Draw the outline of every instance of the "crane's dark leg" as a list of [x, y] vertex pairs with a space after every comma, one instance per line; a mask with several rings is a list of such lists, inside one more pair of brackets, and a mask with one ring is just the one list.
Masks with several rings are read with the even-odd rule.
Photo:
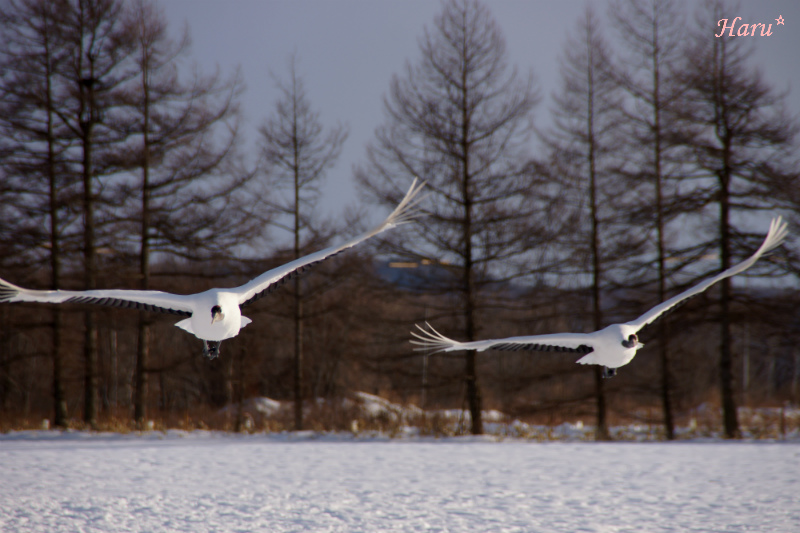
[[219, 348], [222, 341], [212, 341], [204, 340], [203, 355], [209, 359], [213, 359], [219, 356]]
[[617, 369], [615, 368], [603, 367], [603, 371], [602, 376], [604, 378], [609, 378], [614, 377], [617, 373]]

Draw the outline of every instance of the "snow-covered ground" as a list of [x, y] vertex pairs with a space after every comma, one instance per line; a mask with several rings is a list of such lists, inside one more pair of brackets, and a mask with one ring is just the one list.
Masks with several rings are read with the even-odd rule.
[[393, 532], [589, 532], [720, 531], [796, 532], [800, 523], [800, 442], [705, 442], [647, 443], [538, 442], [509, 439], [498, 441], [472, 438], [428, 439], [357, 438], [351, 435], [279, 434], [230, 435], [221, 433], [172, 431], [125, 435], [41, 431], [0, 434], [0, 532], [252, 532]]

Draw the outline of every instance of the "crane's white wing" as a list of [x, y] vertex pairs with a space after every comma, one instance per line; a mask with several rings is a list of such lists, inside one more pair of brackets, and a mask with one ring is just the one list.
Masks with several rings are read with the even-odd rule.
[[418, 332], [411, 331], [411, 335], [416, 339], [409, 341], [417, 346], [416, 350], [425, 350], [437, 352], [445, 352], [461, 350], [470, 350], [483, 351], [488, 349], [508, 351], [535, 351], [558, 352], [587, 354], [594, 350], [592, 335], [571, 333], [524, 336], [468, 342], [458, 342], [447, 337], [435, 330], [430, 324], [426, 323], [427, 329], [417, 325]]
[[749, 268], [765, 253], [780, 245], [788, 233], [787, 223], [782, 221], [782, 217], [776, 217], [771, 222], [768, 233], [759, 249], [746, 260], [736, 265], [661, 303], [636, 319], [627, 323], [638, 331], [645, 326], [653, 322], [665, 312], [689, 298], [701, 293], [719, 281], [742, 272]]
[[20, 287], [0, 279], [0, 302], [29, 302], [52, 303], [86, 303], [125, 308], [129, 308], [173, 314], [183, 316], [191, 316], [193, 309], [191, 305], [191, 296], [178, 295], [156, 291], [116, 290], [98, 290], [80, 291], [58, 290], [31, 290]]
[[360, 243], [386, 230], [408, 222], [416, 216], [417, 212], [415, 208], [423, 198], [417, 198], [418, 193], [425, 186], [424, 182], [418, 184], [416, 178], [405, 196], [388, 218], [375, 228], [338, 246], [330, 247], [295, 260], [284, 265], [268, 271], [247, 283], [229, 291], [238, 294], [240, 305], [246, 305], [265, 295], [278, 286], [312, 266]]

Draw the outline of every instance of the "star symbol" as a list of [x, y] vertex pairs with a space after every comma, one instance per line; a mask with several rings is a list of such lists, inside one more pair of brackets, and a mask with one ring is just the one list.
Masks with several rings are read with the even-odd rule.
[[782, 16], [783, 15], [779, 15], [779, 18], [775, 19], [777, 21], [777, 25], [784, 25], [784, 20]]

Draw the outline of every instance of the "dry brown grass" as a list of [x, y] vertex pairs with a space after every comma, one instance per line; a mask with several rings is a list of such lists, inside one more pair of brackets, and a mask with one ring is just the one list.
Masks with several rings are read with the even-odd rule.
[[[352, 433], [358, 435], [380, 434], [392, 438], [407, 434], [410, 427], [412, 433], [424, 437], [442, 438], [469, 434], [469, 423], [439, 411], [408, 411], [399, 416], [383, 412], [371, 417], [355, 404], [343, 404], [339, 402], [321, 402], [307, 406], [304, 412], [304, 429], [316, 432]], [[295, 430], [292, 409], [283, 409], [269, 416], [245, 410], [239, 415], [235, 408], [224, 410], [207, 407], [198, 407], [186, 412], [152, 412], [145, 426], [144, 431], [163, 431], [174, 429], [187, 431], [204, 430], [232, 432], [237, 431], [253, 433], [276, 433]], [[758, 439], [781, 439], [800, 433], [800, 410], [786, 405], [739, 409], [740, 426], [744, 437]], [[525, 416], [521, 423], [509, 420], [492, 430], [498, 437], [519, 438], [544, 441], [560, 439], [557, 427], [567, 422], [573, 424], [581, 422], [586, 425], [585, 438], [592, 439], [593, 416], [576, 416]], [[615, 415], [611, 421], [615, 440], [663, 440], [665, 431], [661, 422], [659, 409], [652, 407], [628, 412], [625, 416]], [[682, 413], [678, 420], [678, 438], [693, 438], [716, 437], [721, 435], [721, 410], [712, 401]], [[68, 425], [70, 430], [110, 432], [124, 434], [139, 431], [131, 417], [123, 412], [106, 412], [99, 415], [96, 427], [91, 428], [79, 418], [70, 418]], [[54, 429], [47, 415], [0, 412], [0, 432], [31, 430]]]

